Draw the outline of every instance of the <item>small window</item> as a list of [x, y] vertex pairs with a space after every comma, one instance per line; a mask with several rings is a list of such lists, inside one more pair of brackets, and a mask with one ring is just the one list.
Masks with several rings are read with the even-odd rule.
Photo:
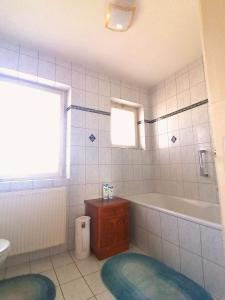
[[118, 103], [113, 102], [112, 104], [111, 111], [111, 140], [112, 144], [116, 146], [129, 147], [137, 147], [137, 109], [134, 107], [129, 106]]
[[0, 180], [6, 180], [30, 178], [50, 178], [62, 176], [64, 157], [64, 93], [58, 89], [47, 88], [37, 84], [33, 84], [22, 81], [18, 81], [11, 79], [0, 78], [0, 137], [1, 141], [0, 154]]

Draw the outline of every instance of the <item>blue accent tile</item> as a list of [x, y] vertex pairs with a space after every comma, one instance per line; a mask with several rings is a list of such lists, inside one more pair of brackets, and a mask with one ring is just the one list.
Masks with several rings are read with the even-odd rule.
[[172, 142], [175, 143], [177, 139], [174, 135], [171, 139]]
[[96, 138], [92, 133], [89, 137], [90, 141], [93, 143], [95, 140]]

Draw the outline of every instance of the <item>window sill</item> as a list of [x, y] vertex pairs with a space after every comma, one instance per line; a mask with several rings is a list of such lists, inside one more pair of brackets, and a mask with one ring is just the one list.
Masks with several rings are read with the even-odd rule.
[[65, 178], [48, 178], [44, 179], [22, 180], [0, 181], [0, 192], [11, 192], [15, 191], [28, 190], [46, 188], [51, 188], [63, 186], [67, 186], [69, 183], [69, 179]]

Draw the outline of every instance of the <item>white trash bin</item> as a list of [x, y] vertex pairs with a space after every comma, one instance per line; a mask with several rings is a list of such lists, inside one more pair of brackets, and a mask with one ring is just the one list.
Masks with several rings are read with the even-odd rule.
[[83, 259], [88, 257], [90, 253], [90, 217], [88, 216], [82, 216], [75, 219], [75, 257], [78, 259]]

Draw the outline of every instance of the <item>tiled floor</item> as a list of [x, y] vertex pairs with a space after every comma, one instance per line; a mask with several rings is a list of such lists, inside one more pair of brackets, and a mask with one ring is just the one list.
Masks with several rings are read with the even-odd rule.
[[[64, 252], [66, 253], [59, 254], [49, 257], [44, 258], [14, 266], [0, 271], [0, 279], [31, 273], [40, 273], [50, 278], [55, 284], [57, 292], [56, 300], [87, 300], [85, 299], [110, 300], [115, 299], [104, 285], [101, 279], [100, 272], [102, 266], [105, 261], [100, 261], [93, 255], [84, 260], [77, 260], [75, 257], [73, 252]], [[142, 252], [142, 251], [131, 245], [129, 252]]]

